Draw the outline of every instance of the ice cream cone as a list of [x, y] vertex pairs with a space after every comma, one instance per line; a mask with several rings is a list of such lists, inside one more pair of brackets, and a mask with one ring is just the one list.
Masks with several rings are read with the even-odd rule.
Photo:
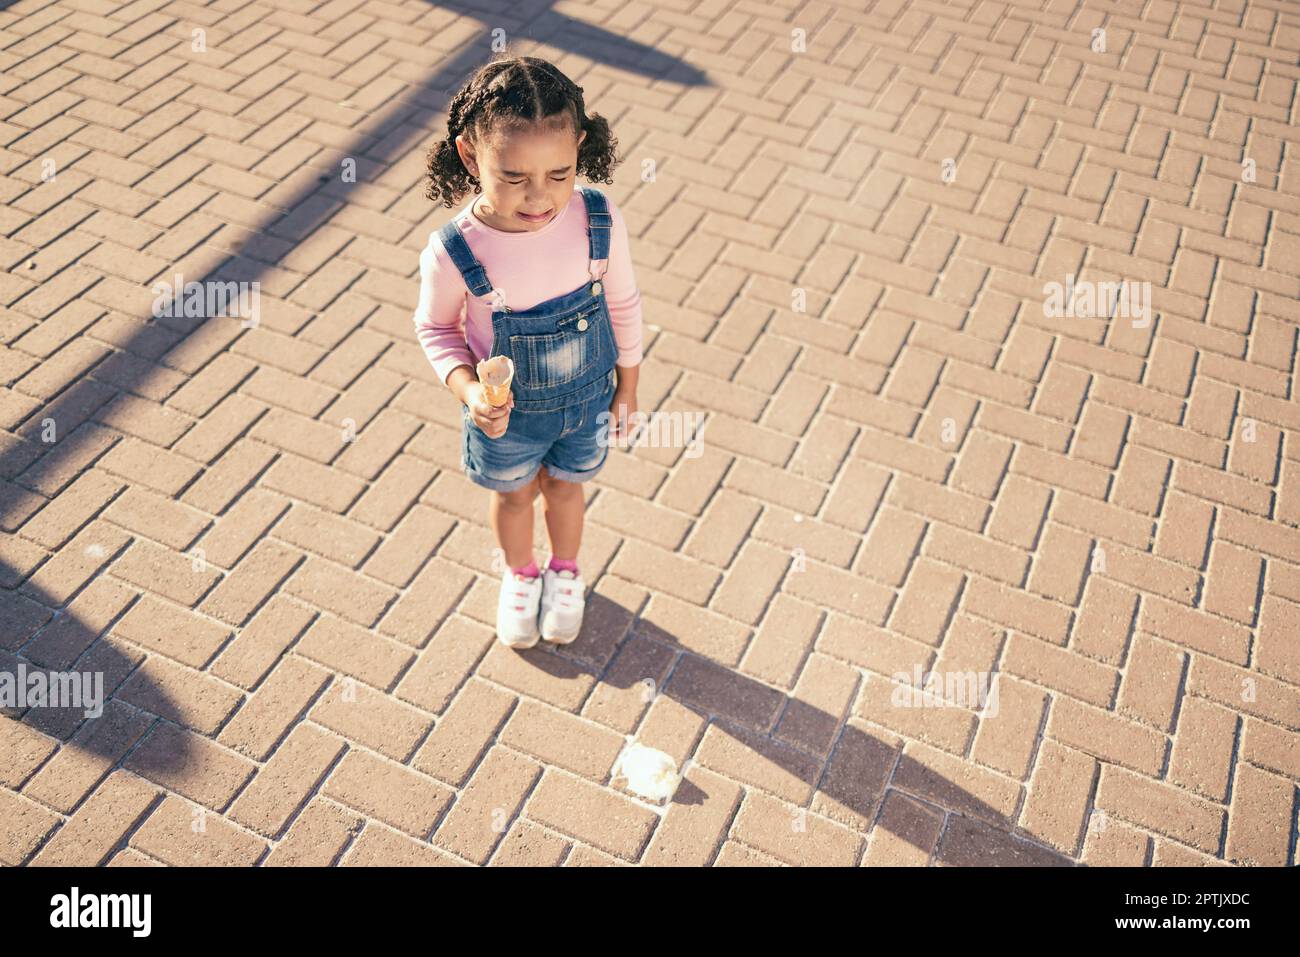
[[509, 400], [514, 372], [513, 361], [507, 356], [495, 356], [477, 363], [477, 374], [480, 382], [484, 385], [487, 398], [490, 404], [496, 407], [504, 406]]

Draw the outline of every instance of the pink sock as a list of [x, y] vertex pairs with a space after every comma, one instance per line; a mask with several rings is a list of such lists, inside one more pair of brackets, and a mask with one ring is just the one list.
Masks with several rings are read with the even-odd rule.
[[578, 574], [578, 567], [576, 561], [572, 560], [564, 560], [553, 557], [551, 557], [548, 568], [558, 571], [568, 570], [572, 572], [576, 575]]
[[535, 578], [541, 573], [536, 564], [535, 559], [531, 559], [528, 565], [516, 568], [512, 568], [512, 572], [516, 574], [521, 575], [527, 578]]

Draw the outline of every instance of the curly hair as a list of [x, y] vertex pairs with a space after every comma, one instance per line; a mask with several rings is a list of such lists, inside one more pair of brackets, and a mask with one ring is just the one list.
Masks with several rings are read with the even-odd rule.
[[427, 151], [427, 198], [451, 209], [467, 192], [481, 193], [481, 183], [464, 165], [454, 144], [457, 136], [463, 134], [475, 145], [508, 130], [559, 117], [572, 126], [575, 140], [581, 130], [587, 133], [579, 148], [577, 172], [592, 182], [612, 183], [611, 169], [622, 160], [615, 155], [617, 142], [605, 117], [586, 113], [582, 89], [551, 63], [535, 56], [500, 58], [480, 67], [451, 99], [446, 136]]

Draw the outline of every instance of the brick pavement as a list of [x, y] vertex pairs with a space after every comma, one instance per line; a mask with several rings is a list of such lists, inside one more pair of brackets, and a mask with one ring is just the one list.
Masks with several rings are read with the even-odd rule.
[[[0, 665], [101, 672], [111, 697], [101, 718], [42, 708], [0, 717], [0, 863], [13, 864], [1295, 864], [1300, 740], [1300, 466], [1292, 392], [1300, 293], [1300, 10], [1288, 2], [629, 2], [509, 4], [289, 0], [210, 3], [23, 0], [0, 4], [0, 260]], [[609, 192], [628, 214], [647, 325], [641, 408], [708, 413], [702, 455], [671, 447], [616, 451], [591, 491], [582, 562], [593, 588], [584, 635], [568, 648], [513, 653], [493, 641], [496, 579], [484, 494], [460, 474], [456, 405], [432, 374], [411, 331], [419, 249], [448, 214], [422, 198], [423, 150], [440, 129], [449, 89], [486, 58], [497, 26], [524, 52], [556, 59], [612, 122], [628, 159]], [[260, 320], [150, 318], [154, 281], [259, 281]], [[609, 769], [628, 735], [691, 764], [673, 803], [663, 814], [611, 785]], [[1150, 283], [1145, 318], [1047, 315], [1045, 283]], [[995, 675], [996, 706], [900, 707], [894, 674]]]

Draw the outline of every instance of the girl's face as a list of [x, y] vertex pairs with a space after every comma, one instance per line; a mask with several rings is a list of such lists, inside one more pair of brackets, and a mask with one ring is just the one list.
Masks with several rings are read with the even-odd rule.
[[572, 127], [557, 129], [534, 123], [525, 129], [511, 131], [476, 145], [460, 134], [455, 141], [459, 155], [469, 171], [480, 181], [483, 194], [474, 212], [488, 225], [509, 232], [535, 231], [548, 223], [572, 199], [579, 147], [586, 133], [575, 138]]

